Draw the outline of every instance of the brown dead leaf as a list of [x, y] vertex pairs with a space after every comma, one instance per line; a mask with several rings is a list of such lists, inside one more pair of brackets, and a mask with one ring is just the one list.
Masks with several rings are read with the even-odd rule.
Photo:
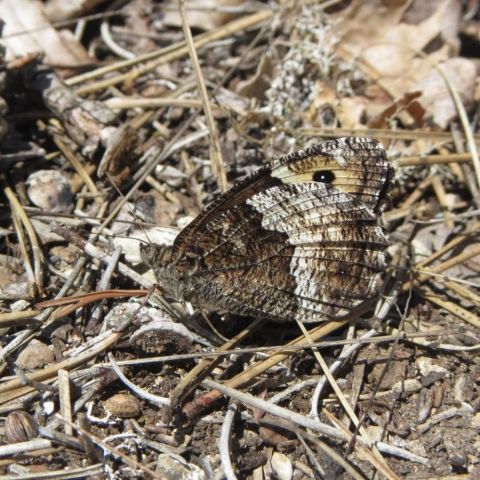
[[[435, 124], [442, 128], [446, 128], [451, 120], [456, 117], [457, 111], [450, 93], [444, 79], [437, 70], [432, 70], [417, 84], [416, 90], [421, 91], [422, 95], [419, 100], [421, 104], [425, 109], [427, 115], [431, 117]], [[467, 107], [472, 100], [474, 95], [477, 73], [477, 69], [475, 64], [472, 60], [460, 57], [448, 59], [442, 66], [444, 71], [458, 92], [463, 102]]]
[[90, 60], [87, 53], [69, 31], [61, 34], [52, 27], [41, 2], [34, 0], [2, 0], [0, 4], [0, 17], [5, 23], [2, 41], [6, 48], [6, 59], [10, 60], [20, 56], [24, 56], [42, 51], [45, 55], [45, 63], [65, 66], [88, 62]]
[[408, 91], [413, 91], [415, 84], [431, 71], [433, 65], [448, 58], [449, 48], [446, 43], [425, 56], [419, 56], [417, 52], [422, 52], [436, 39], [441, 36], [442, 28], [451, 13], [449, 6], [450, 0], [435, 1], [436, 8], [430, 16], [416, 24], [409, 24], [403, 21], [403, 16], [410, 5], [411, 1], [385, 2], [378, 0], [367, 2], [354, 0], [348, 9], [341, 12], [338, 17], [339, 24], [334, 33], [339, 39], [336, 49], [337, 54], [349, 60], [358, 59], [369, 75], [376, 79], [393, 98], [398, 98]]
[[371, 128], [389, 128], [389, 120], [394, 116], [398, 115], [402, 110], [406, 110], [414, 120], [417, 127], [421, 126], [425, 110], [418, 101], [418, 97], [421, 97], [421, 92], [410, 92], [412, 93], [407, 93], [400, 99], [392, 103], [385, 109], [369, 121], [368, 126]]

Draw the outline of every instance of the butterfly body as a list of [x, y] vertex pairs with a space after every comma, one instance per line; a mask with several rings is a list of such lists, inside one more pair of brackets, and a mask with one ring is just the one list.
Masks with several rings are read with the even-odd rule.
[[378, 215], [382, 211], [393, 175], [393, 171], [380, 144], [374, 140], [363, 138], [344, 138], [323, 143], [281, 158], [261, 168], [221, 196], [209, 206], [179, 234], [172, 247], [142, 246], [141, 251], [144, 262], [152, 266], [159, 282], [180, 298], [187, 299], [196, 304], [247, 316], [262, 316], [281, 322], [297, 319], [307, 323], [342, 317], [377, 293], [381, 273], [386, 265], [384, 252], [388, 242], [378, 221]]

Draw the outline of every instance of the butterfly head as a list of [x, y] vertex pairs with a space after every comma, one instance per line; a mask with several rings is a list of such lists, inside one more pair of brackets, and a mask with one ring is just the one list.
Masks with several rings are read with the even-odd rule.
[[153, 270], [157, 279], [163, 286], [170, 287], [169, 283], [173, 274], [172, 269], [175, 263], [174, 256], [174, 251], [172, 246], [164, 246], [148, 244], [140, 244], [140, 253], [143, 262]]

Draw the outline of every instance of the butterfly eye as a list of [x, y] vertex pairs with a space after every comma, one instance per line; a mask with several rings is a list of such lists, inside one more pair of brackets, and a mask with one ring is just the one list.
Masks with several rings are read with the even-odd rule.
[[320, 170], [313, 173], [313, 180], [319, 182], [330, 184], [335, 180], [335, 175], [333, 171], [329, 170]]

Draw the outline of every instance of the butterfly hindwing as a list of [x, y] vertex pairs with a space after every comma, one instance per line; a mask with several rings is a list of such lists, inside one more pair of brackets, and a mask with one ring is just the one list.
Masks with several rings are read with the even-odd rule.
[[280, 321], [298, 319], [309, 323], [343, 316], [376, 293], [380, 271], [385, 267], [384, 251], [387, 241], [377, 221], [377, 213], [381, 210], [392, 175], [392, 170], [379, 143], [370, 139], [349, 138], [327, 142], [284, 157], [261, 169], [219, 198], [179, 234], [173, 246], [171, 265], [155, 266], [157, 276], [183, 282], [198, 303], [244, 315], [261, 315]]

